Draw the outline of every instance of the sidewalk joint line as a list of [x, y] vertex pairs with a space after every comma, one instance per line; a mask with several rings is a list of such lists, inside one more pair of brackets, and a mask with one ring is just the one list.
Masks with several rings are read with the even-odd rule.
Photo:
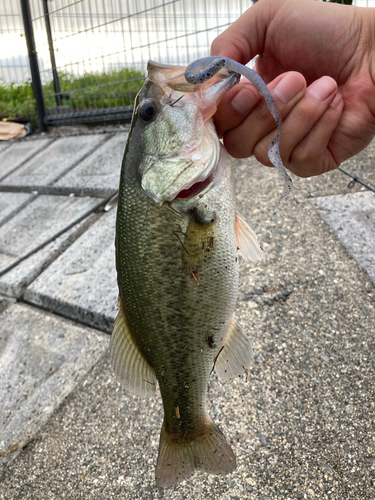
[[97, 204], [84, 214], [61, 230], [38, 246], [29, 252], [25, 255], [21, 257], [15, 262], [0, 272], [0, 277], [1, 277], [11, 270], [17, 266], [22, 262], [42, 249], [46, 246], [54, 241], [63, 234], [78, 224], [92, 214], [97, 211], [101, 208], [106, 206], [108, 202], [112, 200], [113, 197], [117, 195], [118, 191], [115, 191], [109, 196]]

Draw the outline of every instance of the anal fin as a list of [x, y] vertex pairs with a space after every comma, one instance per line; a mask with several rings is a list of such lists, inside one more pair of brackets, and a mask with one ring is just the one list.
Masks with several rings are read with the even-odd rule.
[[220, 378], [226, 381], [242, 374], [253, 364], [253, 353], [250, 340], [245, 334], [242, 328], [233, 317], [223, 341], [222, 348], [216, 360], [215, 367], [216, 372]]
[[144, 357], [135, 343], [129, 331], [124, 314], [121, 308], [115, 321], [110, 343], [110, 355], [113, 368], [116, 374], [128, 390], [133, 393], [141, 396], [152, 395], [156, 387], [156, 379], [154, 370]]
[[262, 260], [263, 256], [263, 251], [259, 244], [259, 243], [255, 234], [243, 218], [236, 212], [235, 219], [235, 228], [236, 240], [239, 251], [242, 256], [245, 260], [252, 260], [250, 261]]

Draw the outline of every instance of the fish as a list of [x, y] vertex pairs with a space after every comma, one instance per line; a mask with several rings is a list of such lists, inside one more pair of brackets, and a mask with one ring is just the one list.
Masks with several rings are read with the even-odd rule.
[[155, 475], [156, 487], [171, 486], [188, 478], [197, 470], [213, 474], [228, 474], [236, 469], [236, 458], [227, 440], [207, 412], [207, 391], [210, 375], [213, 370], [225, 381], [245, 373], [252, 364], [253, 354], [250, 340], [234, 316], [239, 280], [239, 255], [251, 260], [262, 259], [262, 250], [253, 231], [236, 211], [233, 173], [230, 157], [218, 137], [212, 117], [222, 96], [239, 81], [239, 76], [224, 69], [203, 85], [191, 85], [184, 80], [185, 67], [149, 62], [147, 77], [135, 100], [133, 116], [121, 170], [116, 223], [116, 262], [119, 293], [119, 310], [111, 337], [110, 354], [113, 369], [127, 390], [141, 396], [153, 396], [159, 383], [164, 411]]

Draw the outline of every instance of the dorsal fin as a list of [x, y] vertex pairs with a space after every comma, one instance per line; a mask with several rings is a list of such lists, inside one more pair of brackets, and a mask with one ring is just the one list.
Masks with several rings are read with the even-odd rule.
[[215, 369], [219, 377], [226, 381], [242, 374], [253, 364], [253, 353], [250, 340], [245, 334], [242, 328], [233, 317], [223, 341], [223, 347], [216, 360]]
[[151, 395], [154, 393], [156, 386], [156, 379], [154, 370], [144, 357], [135, 343], [129, 331], [124, 314], [121, 307], [115, 322], [110, 344], [110, 353], [112, 365], [115, 372], [126, 388], [131, 392], [140, 396]]
[[259, 243], [255, 234], [243, 218], [236, 212], [235, 221], [235, 230], [237, 245], [242, 256], [246, 260], [256, 261], [257, 260], [262, 260], [263, 256], [263, 251], [259, 244]]

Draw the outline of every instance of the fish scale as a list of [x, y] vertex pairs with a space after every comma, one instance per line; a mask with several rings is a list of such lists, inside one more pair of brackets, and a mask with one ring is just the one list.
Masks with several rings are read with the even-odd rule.
[[[111, 339], [111, 358], [115, 371], [129, 390], [142, 395], [152, 394], [157, 380], [162, 395], [164, 414], [156, 473], [156, 485], [167, 486], [189, 477], [196, 469], [218, 474], [233, 472], [236, 462], [232, 450], [221, 432], [208, 415], [206, 406], [207, 386], [213, 367], [224, 380], [243, 373], [251, 364], [252, 353], [249, 341], [233, 317], [238, 289], [238, 243], [236, 237], [240, 221], [235, 211], [234, 184], [230, 157], [219, 141], [210, 116], [216, 108], [214, 104], [237, 81], [235, 77], [219, 76], [195, 92], [194, 86], [187, 95], [185, 81], [183, 97], [176, 103], [180, 96], [173, 66], [149, 65], [149, 76], [139, 94], [126, 149], [121, 174], [116, 227], [116, 260], [118, 276], [120, 309]], [[192, 123], [185, 127], [175, 126], [182, 120], [196, 120], [197, 108], [200, 112], [199, 123], [204, 123], [204, 138], [199, 141]], [[152, 172], [153, 176], [145, 191], [142, 180]], [[174, 193], [170, 200], [159, 199], [162, 192]], [[172, 89], [175, 106], [169, 114]], [[211, 155], [204, 150], [200, 156], [200, 148], [212, 148]], [[169, 72], [173, 78], [173, 85], [165, 78]], [[154, 143], [165, 138], [163, 147]], [[168, 143], [174, 149], [168, 156]], [[147, 163], [147, 172], [141, 169]], [[188, 198], [179, 198], [181, 192]], [[142, 116], [143, 106], [148, 109]]]
[[[207, 252], [207, 247], [202, 251], [202, 241], [208, 241], [212, 234], [209, 224], [196, 223], [193, 215], [178, 213], [168, 205], [156, 206], [135, 183], [124, 179], [125, 188], [119, 194], [117, 225], [117, 265], [121, 282], [120, 296], [125, 308], [127, 320], [139, 348], [150, 365], [154, 367], [166, 409], [166, 426], [171, 429], [183, 429], [203, 425], [208, 375], [220, 347], [210, 348], [207, 341], [208, 337], [214, 335], [218, 347], [227, 329], [229, 320], [227, 311], [233, 311], [236, 298], [238, 282], [238, 262], [234, 231], [235, 205], [231, 172], [229, 169], [218, 194], [213, 189], [204, 203], [210, 213], [219, 207], [224, 212], [215, 223], [215, 250]], [[196, 284], [189, 268], [195, 262], [201, 284]], [[191, 261], [193, 249], [203, 256]], [[175, 410], [178, 405], [182, 419], [176, 419]], [[232, 219], [232, 232], [227, 230], [228, 219]], [[190, 407], [190, 416], [185, 415], [185, 406]], [[165, 374], [161, 377], [160, 366], [164, 366]], [[195, 418], [195, 410], [199, 411], [199, 417]], [[195, 226], [195, 231], [190, 230], [190, 226]]]

